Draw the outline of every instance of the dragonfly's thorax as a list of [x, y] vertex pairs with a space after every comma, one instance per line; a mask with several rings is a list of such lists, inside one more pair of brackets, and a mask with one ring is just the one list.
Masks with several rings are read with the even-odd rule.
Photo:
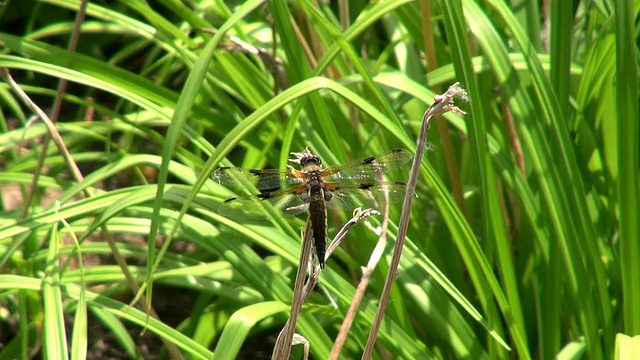
[[299, 164], [303, 172], [306, 173], [306, 185], [309, 196], [317, 196], [322, 200], [324, 184], [322, 176], [322, 163], [320, 158], [316, 155], [308, 153], [301, 153], [299, 157]]
[[306, 186], [308, 191], [310, 195], [322, 194], [323, 189], [324, 187], [324, 183], [322, 177], [322, 170], [318, 167], [314, 168], [316, 169], [306, 171], [307, 177]]

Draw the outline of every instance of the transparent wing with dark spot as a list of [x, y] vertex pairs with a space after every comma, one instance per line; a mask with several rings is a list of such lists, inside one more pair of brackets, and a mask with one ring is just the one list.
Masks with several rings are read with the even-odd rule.
[[326, 182], [343, 183], [347, 184], [356, 181], [375, 181], [380, 179], [381, 173], [383, 173], [400, 168], [411, 160], [413, 156], [408, 150], [400, 149], [395, 149], [386, 153], [372, 156], [365, 159], [359, 162], [339, 165], [325, 169], [323, 173]]
[[406, 184], [402, 182], [389, 182], [391, 183], [359, 184], [361, 185], [335, 187], [330, 191], [331, 186], [327, 186], [326, 191], [331, 195], [327, 203], [327, 207], [338, 210], [351, 211], [359, 207], [363, 209], [368, 208], [372, 208], [380, 211], [385, 206], [385, 191], [388, 195], [389, 203], [402, 201], [406, 191]]
[[233, 190], [240, 190], [251, 189], [251, 185], [261, 192], [274, 191], [302, 184], [303, 180], [291, 175], [291, 171], [287, 170], [266, 169], [262, 170], [231, 167], [222, 167], [217, 169], [212, 173], [211, 178], [220, 184]]
[[[294, 216], [305, 212], [308, 208], [308, 200], [306, 196], [299, 194], [283, 194], [277, 192], [266, 198], [262, 195], [254, 196], [248, 196], [229, 199], [222, 203], [218, 209], [218, 213], [223, 216], [237, 220], [265, 220], [278, 217], [287, 216]], [[275, 210], [269, 209], [272, 206]]]

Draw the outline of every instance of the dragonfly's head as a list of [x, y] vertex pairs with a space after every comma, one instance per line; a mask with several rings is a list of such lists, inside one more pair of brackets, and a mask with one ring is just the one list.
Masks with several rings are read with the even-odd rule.
[[310, 165], [314, 165], [318, 166], [322, 165], [321, 159], [316, 155], [314, 154], [307, 148], [305, 152], [298, 153], [294, 152], [290, 153], [292, 158], [288, 161], [299, 165], [303, 168]]

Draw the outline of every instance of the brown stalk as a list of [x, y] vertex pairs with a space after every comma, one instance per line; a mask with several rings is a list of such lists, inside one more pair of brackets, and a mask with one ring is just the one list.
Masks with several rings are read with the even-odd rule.
[[309, 265], [312, 260], [310, 256], [313, 239], [311, 235], [311, 223], [308, 218], [305, 228], [301, 248], [301, 253], [299, 259], [299, 263], [294, 288], [294, 293], [289, 318], [277, 338], [272, 355], [272, 359], [289, 359], [291, 347], [300, 310], [305, 299], [303, 289], [307, 271]]
[[[29, 190], [27, 199], [21, 213], [21, 218], [25, 217], [33, 199], [41, 171], [42, 171], [48, 148], [53, 136], [49, 132], [45, 134], [42, 146], [41, 154], [34, 172], [33, 180]], [[83, 0], [80, 5], [74, 24], [69, 43], [68, 50], [71, 52], [75, 52], [79, 41], [80, 33], [80, 27], [84, 20], [86, 12], [87, 0]], [[57, 122], [62, 104], [64, 94], [68, 83], [66, 79], [60, 79], [57, 91], [52, 110], [51, 119], [53, 123]]]
[[[387, 234], [389, 218], [389, 197], [387, 192], [384, 192], [385, 200], [382, 225], [380, 229], [378, 241], [371, 255], [367, 265], [363, 270], [362, 275], [357, 287], [349, 308], [346, 313], [342, 324], [335, 341], [329, 356], [329, 360], [337, 359], [340, 354], [346, 340], [349, 331], [352, 325], [369, 283], [372, 274], [382, 256], [387, 243]], [[382, 174], [378, 172], [380, 180], [382, 180]]]
[[[448, 122], [441, 118], [437, 120], [437, 127], [444, 157], [454, 200], [462, 213], [468, 221], [468, 211], [464, 199], [460, 176], [458, 168], [458, 164], [449, 132]], [[420, 4], [425, 53], [427, 60], [427, 69], [429, 72], [437, 69], [436, 48], [432, 29], [434, 25], [431, 20], [431, 13], [430, 0], [421, 0]], [[440, 86], [433, 86], [434, 92], [439, 93], [441, 90]]]
[[[503, 101], [501, 104], [501, 108], [504, 115], [504, 120], [508, 135], [509, 140], [518, 168], [523, 176], [526, 176], [526, 171], [524, 157], [520, 140], [516, 131], [513, 117], [508, 106]], [[514, 224], [510, 226], [512, 232], [519, 232], [520, 228], [520, 217], [521, 209], [520, 204], [516, 197], [510, 191], [507, 193], [509, 202], [512, 210], [512, 216]], [[501, 199], [502, 208], [504, 213], [503, 217], [509, 226], [509, 218], [506, 214], [506, 210], [504, 202], [504, 199]]]
[[[290, 317], [277, 338], [272, 355], [273, 360], [289, 359], [291, 347], [294, 343], [301, 343], [303, 338], [295, 339], [295, 328], [301, 307], [317, 284], [319, 276], [321, 270], [319, 266], [315, 266], [310, 257], [312, 244], [310, 222], [307, 220], [307, 226], [304, 233], [304, 236], [296, 279]], [[356, 209], [352, 217], [342, 228], [336, 235], [327, 248], [324, 261], [328, 260], [331, 255], [339, 245], [350, 229], [363, 219], [373, 214], [374, 210], [368, 209], [364, 210]], [[306, 269], [312, 269], [309, 280], [305, 283]]]
[[435, 96], [434, 102], [423, 115], [419, 137], [417, 141], [416, 152], [412, 165], [407, 185], [407, 189], [404, 200], [399, 224], [398, 233], [389, 269], [381, 295], [378, 309], [361, 359], [370, 359], [380, 327], [389, 299], [393, 282], [397, 275], [398, 267], [406, 236], [415, 189], [418, 179], [422, 159], [424, 154], [428, 129], [432, 118], [451, 111], [461, 114], [465, 113], [455, 106], [453, 101], [455, 96], [466, 99], [466, 92], [460, 88], [459, 83], [455, 83], [449, 87], [446, 93]]

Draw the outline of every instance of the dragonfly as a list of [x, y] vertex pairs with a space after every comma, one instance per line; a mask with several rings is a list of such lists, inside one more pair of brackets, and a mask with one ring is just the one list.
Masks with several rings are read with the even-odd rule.
[[[321, 159], [307, 148], [304, 152], [292, 152], [289, 161], [299, 166], [299, 170], [288, 164], [286, 170], [268, 169], [252, 169], [233, 167], [221, 167], [212, 172], [211, 179], [228, 188], [242, 191], [252, 186], [260, 192], [254, 195], [234, 197], [223, 202], [217, 210], [220, 215], [237, 220], [250, 219], [264, 220], [282, 216], [294, 216], [307, 212], [309, 217], [316, 254], [320, 267], [324, 269], [327, 232], [327, 208], [338, 210], [352, 210], [358, 208], [381, 208], [387, 199], [391, 202], [397, 202], [404, 198], [407, 183], [400, 181], [384, 181], [383, 173], [400, 168], [411, 160], [413, 155], [405, 149], [395, 149], [385, 153], [368, 157], [360, 161], [323, 168]], [[277, 212], [268, 211], [266, 204], [273, 206]]]

